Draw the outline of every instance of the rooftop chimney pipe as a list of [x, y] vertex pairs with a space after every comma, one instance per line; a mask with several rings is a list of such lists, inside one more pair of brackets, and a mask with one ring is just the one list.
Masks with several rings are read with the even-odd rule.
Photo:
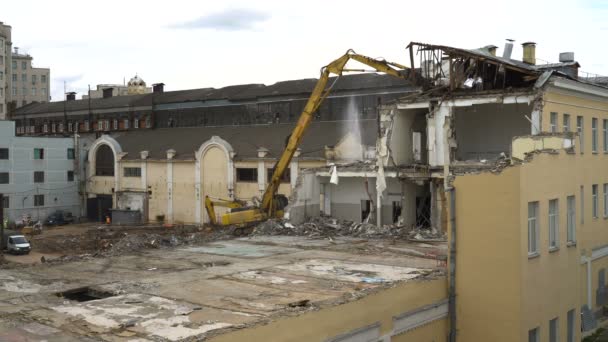
[[526, 42], [522, 44], [523, 50], [523, 56], [522, 61], [527, 64], [534, 65], [535, 65], [536, 60], [535, 55], [535, 51], [536, 43], [532, 42]]
[[18, 54], [19, 48], [20, 47], [15, 46], [14, 49], [14, 53], [17, 54]]
[[164, 91], [164, 83], [157, 83], [152, 85], [153, 87], [153, 93], [163, 93]]
[[510, 39], [506, 39], [505, 46], [502, 57], [505, 58], [510, 59], [511, 57], [513, 46], [513, 44], [514, 40]]
[[496, 52], [498, 47], [493, 45], [490, 45], [486, 46], [487, 51], [493, 56], [496, 56]]

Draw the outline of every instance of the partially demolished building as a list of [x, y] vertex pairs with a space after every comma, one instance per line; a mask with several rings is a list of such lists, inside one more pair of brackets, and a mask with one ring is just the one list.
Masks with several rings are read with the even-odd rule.
[[408, 46], [412, 65], [420, 64], [421, 90], [382, 107], [375, 160], [362, 164], [336, 165], [310, 171], [303, 179], [290, 213], [292, 219], [301, 220], [317, 212], [339, 216], [344, 210], [344, 198], [348, 198], [352, 220], [368, 219], [378, 224], [421, 225], [446, 232], [450, 243], [450, 335], [461, 341], [530, 341], [545, 340], [552, 336], [566, 336], [568, 341], [578, 340], [597, 326], [606, 303], [605, 269], [608, 265], [608, 162], [608, 88], [577, 76], [579, 65], [570, 53], [560, 54], [560, 64], [535, 65], [535, 43], [524, 43], [522, 62], [511, 58], [512, 42], [507, 42], [503, 56], [497, 56], [495, 46], [472, 50], [414, 42]]

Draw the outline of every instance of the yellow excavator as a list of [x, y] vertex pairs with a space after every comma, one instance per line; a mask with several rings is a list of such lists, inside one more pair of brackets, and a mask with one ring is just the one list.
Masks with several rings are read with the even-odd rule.
[[[211, 223], [215, 225], [245, 227], [272, 218], [281, 218], [288, 203], [287, 199], [284, 195], [276, 194], [283, 174], [287, 169], [292, 159], [294, 153], [298, 147], [305, 132], [313, 118], [313, 115], [330, 93], [333, 83], [328, 89], [327, 85], [331, 75], [341, 76], [343, 72], [365, 72], [369, 70], [357, 69], [345, 69], [346, 65], [351, 59], [373, 68], [377, 72], [382, 72], [405, 80], [409, 77], [401, 71], [409, 69], [402, 65], [380, 59], [376, 59], [357, 54], [352, 50], [348, 50], [344, 55], [322, 68], [320, 77], [313, 90], [289, 138], [285, 148], [280, 158], [275, 165], [273, 174], [259, 205], [248, 207], [242, 201], [236, 200], [214, 199], [206, 196], [205, 205]], [[218, 222], [215, 212], [215, 206], [227, 207], [231, 209], [228, 213], [223, 214]]]

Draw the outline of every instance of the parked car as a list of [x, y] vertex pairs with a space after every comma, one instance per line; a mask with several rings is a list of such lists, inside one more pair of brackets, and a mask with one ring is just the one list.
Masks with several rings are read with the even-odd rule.
[[25, 237], [25, 236], [13, 231], [5, 230], [4, 233], [4, 237], [5, 245], [1, 247], [12, 254], [28, 254], [31, 250], [31, 246]]
[[48, 226], [63, 225], [67, 224], [72, 223], [74, 222], [74, 218], [72, 214], [69, 212], [58, 210], [49, 215], [45, 221], [44, 224]]

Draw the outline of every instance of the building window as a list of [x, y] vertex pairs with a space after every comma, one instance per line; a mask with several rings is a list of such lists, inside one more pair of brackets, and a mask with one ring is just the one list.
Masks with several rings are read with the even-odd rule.
[[123, 123], [124, 125], [124, 129], [129, 129], [129, 125], [130, 123], [129, 119], [124, 119]]
[[141, 168], [139, 167], [125, 167], [124, 170], [124, 177], [141, 177]]
[[39, 160], [44, 159], [44, 149], [42, 148], [34, 148], [34, 159], [35, 159]]
[[0, 65], [4, 65], [4, 56], [0, 56]]
[[559, 215], [558, 200], [556, 199], [549, 200], [549, 248], [554, 249], [558, 248], [559, 242]]
[[558, 120], [558, 114], [555, 112], [551, 112], [550, 115], [550, 132], [554, 133], [557, 132]]
[[574, 309], [567, 311], [567, 342], [574, 342], [574, 338], [575, 334], [574, 330], [575, 324], [575, 311]]
[[598, 119], [596, 118], [592, 118], [592, 151], [593, 153], [597, 153], [598, 149]]
[[4, 72], [2, 71], [0, 71], [0, 80], [3, 80], [4, 76]]
[[22, 74], [22, 77], [21, 78], [23, 83], [27, 82], [27, 74]]
[[72, 132], [73, 130], [73, 124], [72, 122], [68, 122], [68, 132]]
[[9, 159], [9, 149], [7, 148], [0, 148], [0, 159], [5, 160]]
[[402, 202], [400, 201], [392, 201], [392, 223], [398, 223], [401, 217], [402, 211]]
[[17, 96], [17, 87], [13, 86], [12, 89], [12, 94], [13, 96]]
[[559, 342], [558, 331], [559, 333], [559, 322], [557, 317], [549, 321], [549, 342]]
[[41, 94], [42, 96], [46, 96], [47, 94], [47, 89], [45, 88], [41, 88]]
[[[3, 113], [4, 111], [4, 104], [1, 104], [0, 102], [0, 113]], [[2, 89], [1, 87], [0, 89]]]
[[573, 195], [567, 197], [567, 242], [571, 243], [571, 244], [576, 242], [576, 228], [575, 223], [576, 217], [575, 200], [575, 196]]
[[75, 149], [73, 148], [68, 148], [67, 151], [67, 159], [71, 160], [75, 159]]
[[577, 116], [577, 130], [579, 137], [580, 152], [581, 154], [584, 153], [584, 121], [582, 116]]
[[[12, 63], [12, 69], [15, 70], [17, 69], [17, 61], [13, 60]], [[16, 79], [15, 80], [16, 82]]]
[[56, 133], [56, 123], [52, 122], [51, 125], [51, 131], [52, 133]]
[[[280, 183], [290, 183], [290, 168], [287, 168], [283, 173], [281, 178]], [[270, 182], [272, 178], [274, 171], [274, 169], [267, 169], [267, 181]]]
[[60, 122], [58, 125], [58, 131], [62, 133], [64, 132], [64, 126], [63, 122]]
[[606, 154], [608, 151], [608, 120], [604, 119], [603, 122], [603, 150]]
[[584, 218], [585, 214], [584, 207], [584, 187], [582, 184], [580, 187], [580, 214], [580, 222], [582, 226], [584, 223]]
[[90, 125], [89, 120], [85, 120], [84, 123], [84, 129], [85, 131], [89, 131], [90, 129]]
[[113, 128], [114, 130], [118, 130], [118, 121], [119, 120], [115, 119], [113, 121]]
[[45, 179], [44, 171], [35, 171], [34, 174], [34, 183], [44, 183], [44, 177]]
[[17, 82], [17, 74], [14, 74], [13, 72], [12, 76], [12, 80], [13, 82]]
[[28, 69], [27, 68], [27, 63], [26, 61], [22, 61], [21, 64], [21, 68], [24, 70]]
[[257, 168], [237, 168], [236, 171], [237, 181], [244, 182], [256, 182], [258, 181]]
[[134, 129], [138, 129], [139, 127], [139, 120], [140, 119], [137, 118], [133, 119], [133, 127]]
[[7, 172], [0, 172], [0, 184], [9, 184], [10, 180], [9, 177], [9, 173]]
[[32, 78], [32, 82], [34, 85], [37, 81], [37, 75], [32, 75], [31, 80]]
[[528, 205], [528, 253], [530, 256], [538, 254], [538, 240], [539, 234], [538, 220], [539, 202], [529, 202]]
[[145, 119], [145, 127], [147, 128], [151, 128], [152, 126], [151, 121], [151, 117], [149, 116], [148, 115]]
[[74, 180], [74, 171], [67, 171], [67, 181], [69, 182], [73, 182]]
[[597, 184], [593, 184], [592, 187], [592, 217], [597, 219], [598, 215], [599, 206], [598, 201], [598, 186]]
[[26, 87], [22, 87], [22, 95], [27, 96], [27, 89]]
[[48, 124], [46, 123], [44, 124], [43, 125], [43, 133], [48, 133]]
[[5, 196], [7, 195], [3, 196], [2, 201], [3, 199], [2, 203], [2, 207], [5, 209], [11, 208], [10, 207], [10, 203], [9, 196]]
[[34, 206], [44, 206], [44, 195], [42, 194], [38, 195], [34, 195]]
[[528, 338], [528, 342], [540, 342], [539, 329], [538, 327], [530, 330], [529, 329]]
[[96, 162], [95, 167], [97, 176], [114, 176], [114, 154], [112, 150], [109, 146], [104, 144], [97, 149], [95, 158]]
[[34, 87], [32, 87], [31, 91], [31, 95], [34, 96], [36, 96], [36, 88]]
[[41, 75], [41, 81], [42, 83], [46, 83], [47, 81], [47, 76], [45, 75]]

